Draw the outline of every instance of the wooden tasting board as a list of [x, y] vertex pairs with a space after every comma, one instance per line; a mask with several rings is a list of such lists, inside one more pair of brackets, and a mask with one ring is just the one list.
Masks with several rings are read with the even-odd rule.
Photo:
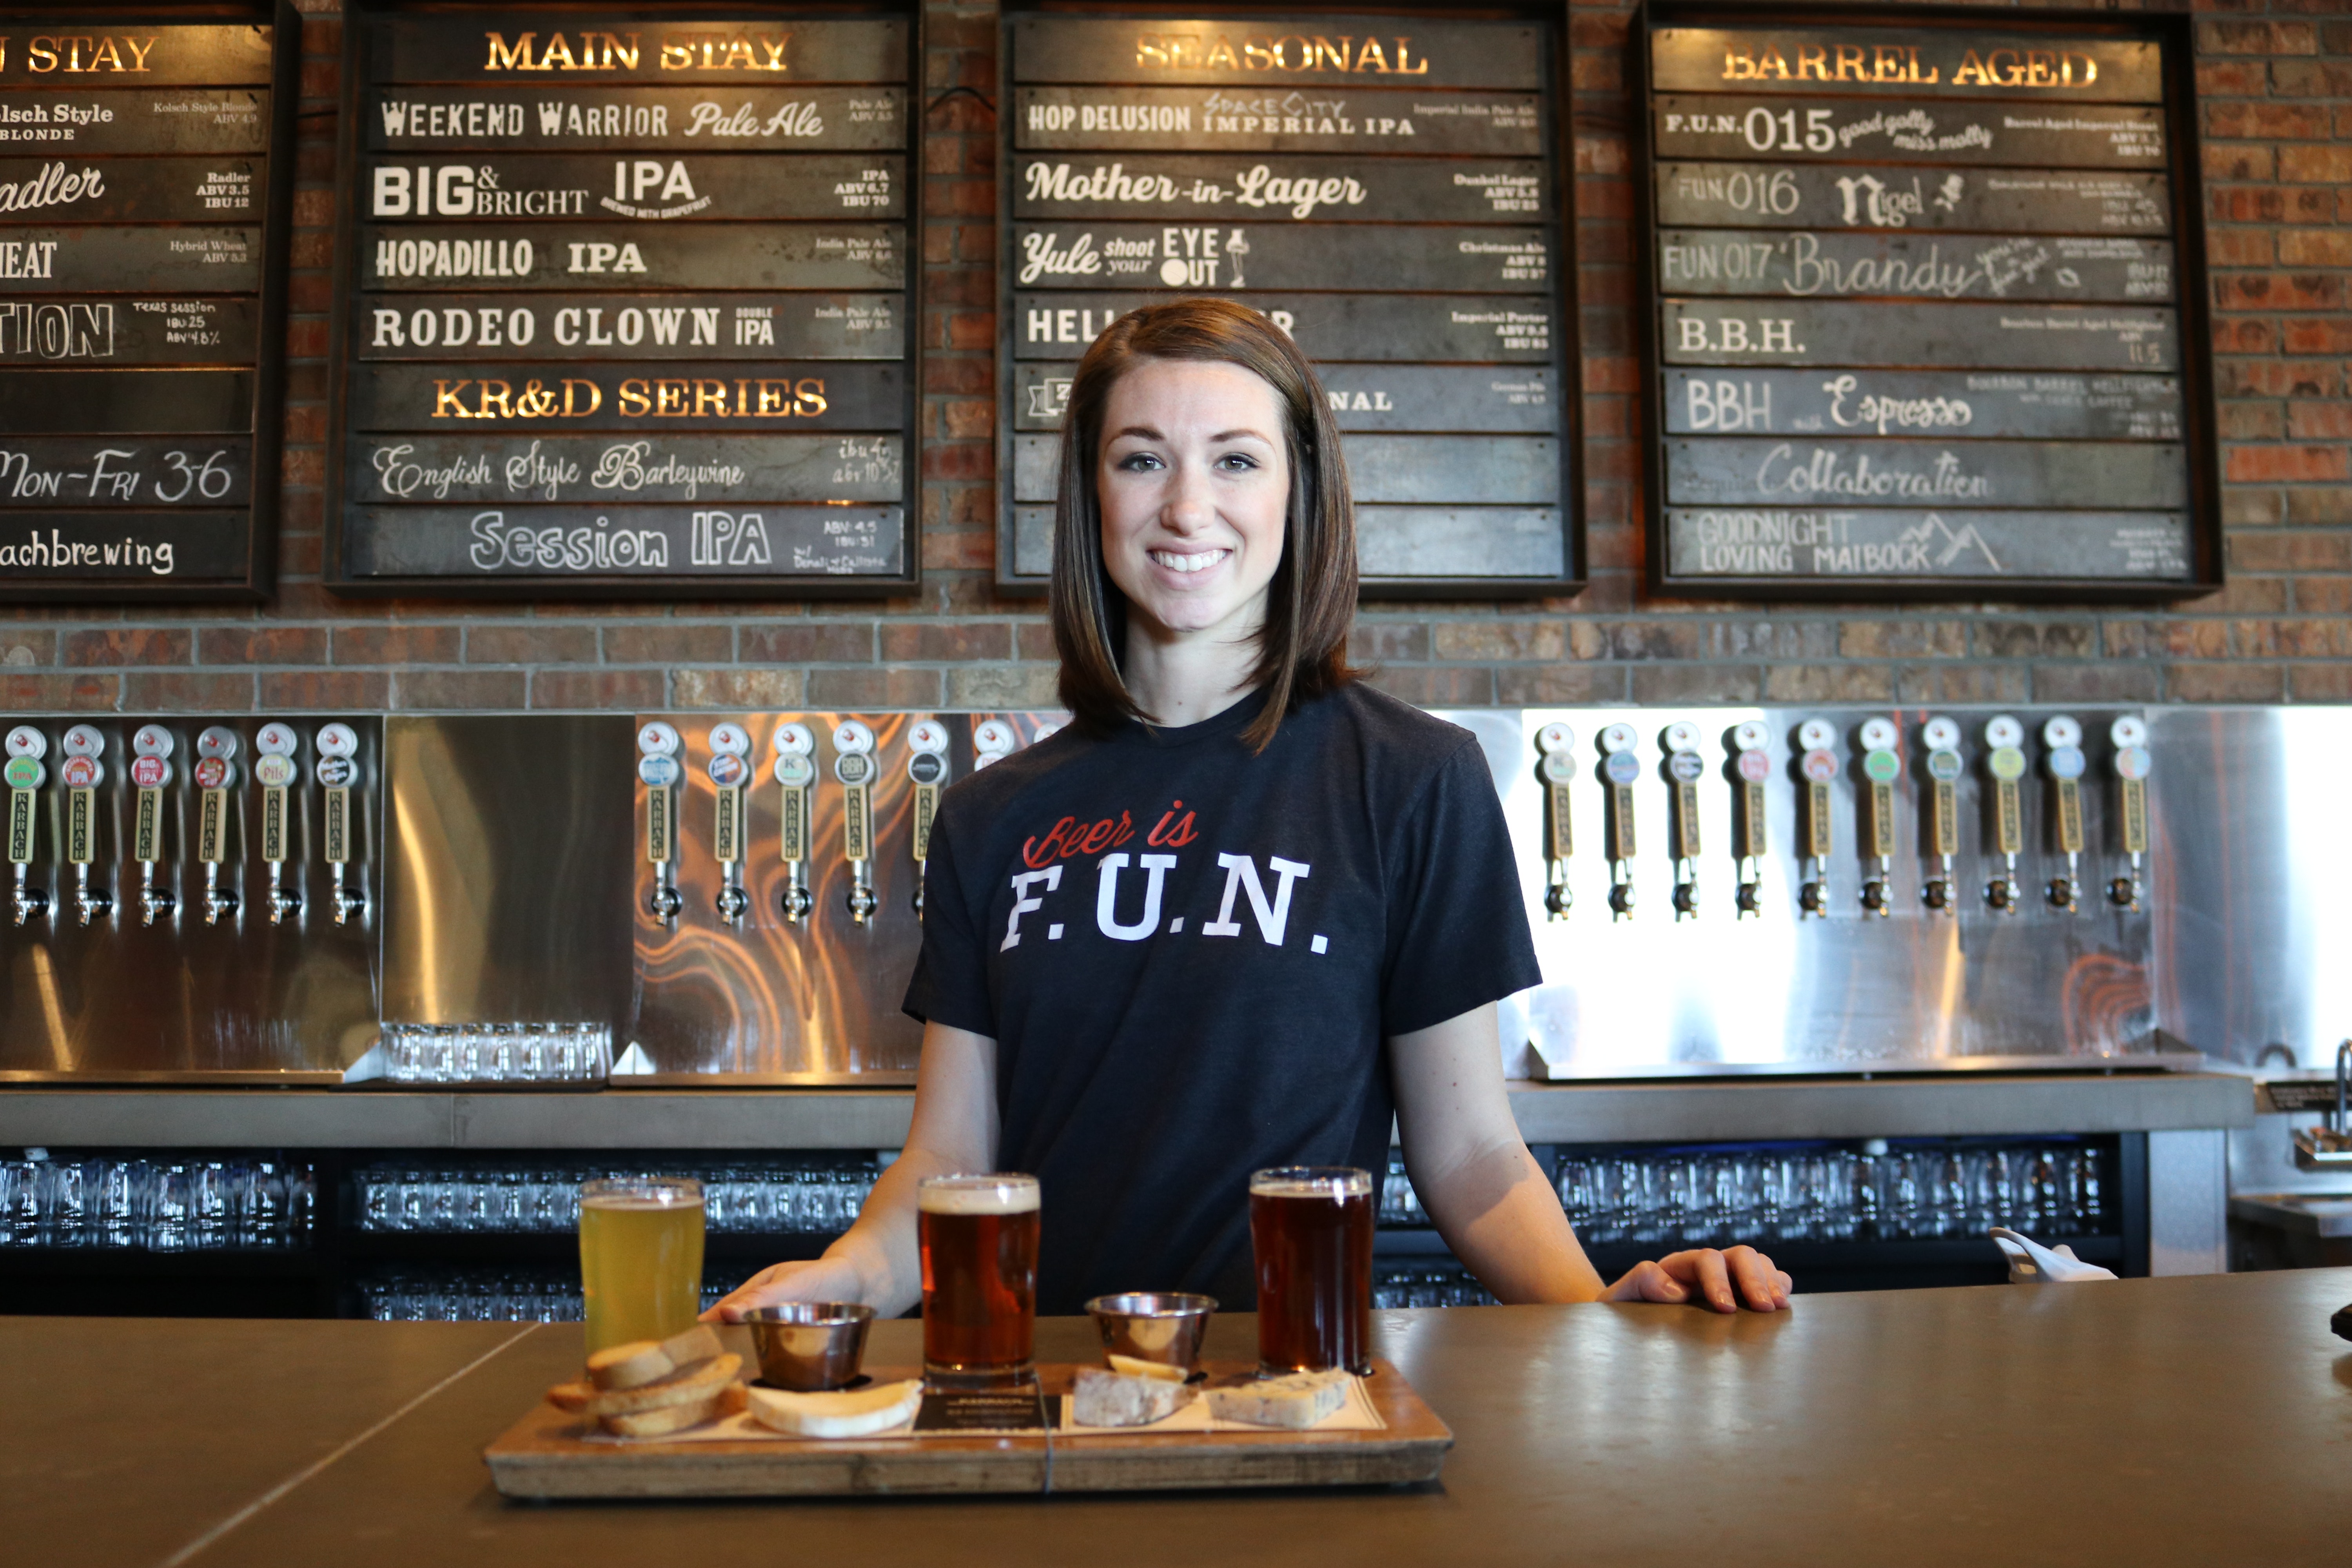
[[[1155, 1435], [933, 1435], [864, 1439], [610, 1443], [583, 1441], [589, 1422], [542, 1402], [484, 1451], [498, 1489], [506, 1497], [547, 1500], [1163, 1490], [1214, 1488], [1385, 1485], [1434, 1479], [1454, 1436], [1391, 1363], [1377, 1358], [1364, 1389], [1387, 1426], [1381, 1431], [1233, 1431]], [[1073, 1366], [1041, 1366], [1042, 1389], [1048, 1395], [1070, 1391]], [[914, 1375], [913, 1369], [875, 1368], [877, 1382]], [[1212, 1363], [1213, 1375], [1247, 1370]]]

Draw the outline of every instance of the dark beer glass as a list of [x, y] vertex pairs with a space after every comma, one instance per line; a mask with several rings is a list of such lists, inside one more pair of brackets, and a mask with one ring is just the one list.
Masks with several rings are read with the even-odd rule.
[[1250, 1178], [1251, 1231], [1255, 1263], [1261, 1371], [1269, 1374], [1340, 1368], [1360, 1373], [1369, 1372], [1369, 1329], [1374, 1218], [1373, 1177], [1361, 1168], [1288, 1167], [1259, 1171]]
[[1038, 1182], [1031, 1175], [998, 1173], [924, 1178], [919, 1184], [919, 1237], [922, 1277], [924, 1354], [926, 1380], [943, 1387], [1003, 1387], [1028, 1382], [1034, 1378], [1034, 1327], [1040, 1213]]

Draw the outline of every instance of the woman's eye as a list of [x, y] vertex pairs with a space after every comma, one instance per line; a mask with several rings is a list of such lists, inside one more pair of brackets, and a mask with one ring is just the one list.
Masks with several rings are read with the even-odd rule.
[[1243, 470], [1254, 469], [1260, 466], [1255, 458], [1247, 455], [1236, 452], [1227, 454], [1219, 459], [1219, 467]]
[[1118, 460], [1117, 468], [1125, 471], [1145, 471], [1163, 466], [1156, 454], [1146, 452], [1136, 452]]

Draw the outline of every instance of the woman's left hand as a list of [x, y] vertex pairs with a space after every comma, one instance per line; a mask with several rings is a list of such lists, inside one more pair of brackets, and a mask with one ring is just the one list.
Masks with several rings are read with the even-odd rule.
[[1642, 1261], [1602, 1292], [1601, 1300], [1642, 1301], [1678, 1304], [1698, 1300], [1717, 1312], [1732, 1313], [1742, 1304], [1760, 1312], [1788, 1308], [1792, 1282], [1790, 1275], [1776, 1268], [1769, 1258], [1743, 1244], [1726, 1250], [1705, 1248], [1678, 1252], [1655, 1261]]

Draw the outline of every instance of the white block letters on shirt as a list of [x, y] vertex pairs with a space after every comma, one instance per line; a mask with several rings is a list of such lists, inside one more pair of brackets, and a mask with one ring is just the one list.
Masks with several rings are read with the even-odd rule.
[[1218, 918], [1202, 928], [1203, 936], [1239, 936], [1243, 928], [1234, 919], [1237, 890], [1245, 890], [1262, 936], [1269, 945], [1281, 945], [1284, 937], [1294, 880], [1309, 876], [1309, 866], [1276, 857], [1269, 858], [1269, 866], [1277, 878], [1276, 890], [1270, 907], [1252, 858], [1220, 852], [1217, 862], [1228, 871]]
[[1128, 866], [1130, 858], [1123, 851], [1104, 857], [1098, 864], [1097, 926], [1104, 935], [1120, 941], [1140, 941], [1153, 934], [1158, 927], [1165, 873], [1177, 864], [1177, 856], [1143, 854], [1138, 862], [1148, 877], [1144, 906], [1140, 918], [1132, 924], [1120, 924], [1115, 917], [1118, 873]]
[[1043, 910], [1043, 899], [1028, 897], [1031, 887], [1042, 883], [1047, 892], [1057, 889], [1063, 868], [1058, 863], [1042, 870], [1014, 875], [1011, 884], [1016, 898], [1009, 915], [1006, 933], [999, 951], [1011, 950], [1021, 941], [1018, 930], [1019, 920], [1024, 912]]

